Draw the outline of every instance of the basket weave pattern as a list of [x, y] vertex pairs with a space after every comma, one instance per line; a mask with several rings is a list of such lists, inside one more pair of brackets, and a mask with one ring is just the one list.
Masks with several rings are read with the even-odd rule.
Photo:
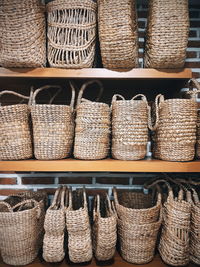
[[200, 110], [198, 110], [197, 117], [197, 139], [196, 150], [196, 154], [199, 159], [200, 157]]

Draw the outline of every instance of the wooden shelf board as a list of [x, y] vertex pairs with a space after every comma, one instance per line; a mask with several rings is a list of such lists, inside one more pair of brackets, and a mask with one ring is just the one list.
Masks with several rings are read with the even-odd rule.
[[124, 161], [111, 159], [97, 160], [93, 161], [72, 159], [56, 160], [45, 161], [37, 160], [33, 160], [10, 161], [0, 161], [0, 171], [19, 171], [58, 172], [66, 172], [70, 171], [81, 172], [200, 172], [200, 161], [184, 162], [172, 162], [164, 161], [153, 159], [147, 159], [136, 161]]
[[190, 69], [146, 69], [138, 68], [126, 71], [118, 70], [113, 71], [102, 68], [78, 69], [70, 69], [48, 68], [0, 68], [0, 77], [8, 77], [31, 78], [88, 78], [92, 78], [115, 79], [132, 79], [136, 78], [140, 79], [144, 78], [153, 79], [188, 79], [192, 77], [192, 73]]

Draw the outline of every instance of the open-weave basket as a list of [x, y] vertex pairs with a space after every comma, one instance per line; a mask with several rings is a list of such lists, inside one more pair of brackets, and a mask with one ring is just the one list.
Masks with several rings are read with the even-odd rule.
[[186, 55], [186, 50], [188, 42], [189, 28], [189, 17], [188, 0], [150, 0], [149, 3], [149, 8], [146, 39], [145, 52], [144, 63], [146, 68], [180, 68], [184, 67]]
[[[12, 105], [2, 106], [0, 101], [0, 160], [14, 160], [27, 159], [31, 158], [33, 154], [32, 151], [32, 144], [29, 123], [29, 109], [27, 104], [18, 104]], [[0, 92], [0, 98], [4, 95], [14, 95], [20, 98], [24, 99], [29, 100], [30, 97], [19, 94], [15, 92], [8, 90]]]
[[108, 260], [113, 258], [116, 249], [117, 233], [117, 218], [116, 214], [111, 205], [110, 199], [109, 198], [107, 194], [106, 197], [105, 197], [97, 195], [95, 199], [94, 207], [93, 212], [93, 218], [94, 222], [93, 227], [93, 247], [95, 256], [97, 260], [102, 261]]
[[[123, 96], [119, 95], [114, 95], [112, 101], [112, 157], [116, 159], [127, 160], [137, 160], [141, 159], [145, 157], [147, 151], [148, 133], [148, 115], [150, 112], [147, 100], [145, 96], [141, 94], [134, 96], [131, 100], [125, 100]], [[141, 100], [137, 99], [141, 96]], [[120, 100], [116, 99], [119, 98]]]
[[54, 0], [47, 5], [48, 21], [48, 32], [47, 36], [48, 40], [48, 60], [51, 67], [72, 68], [89, 68], [93, 66], [94, 58], [95, 54], [96, 34], [96, 20], [97, 4], [92, 0]]
[[85, 189], [81, 189], [72, 192], [70, 189], [69, 194], [69, 205], [66, 210], [66, 224], [68, 235], [68, 248], [69, 258], [71, 262], [78, 263], [89, 262], [92, 258], [92, 247], [91, 228], [89, 219], [87, 199]]
[[138, 30], [136, 10], [136, 0], [120, 0], [116, 1], [110, 0], [98, 0], [98, 22], [99, 32], [100, 46], [103, 65], [105, 68], [112, 69], [129, 69], [133, 68], [138, 67]]
[[46, 62], [46, 33], [44, 7], [40, 0], [20, 0], [9, 0], [3, 1], [0, 1], [0, 65], [4, 67], [38, 67], [45, 66]]
[[87, 87], [96, 82], [100, 89], [100, 93], [96, 100], [98, 100], [103, 90], [101, 82], [97, 80], [93, 80], [95, 81], [90, 81], [85, 83], [81, 88], [78, 97], [76, 111], [76, 125], [75, 132], [74, 155], [75, 158], [93, 160], [106, 158], [109, 152], [110, 138], [110, 108], [108, 104], [97, 102], [93, 102], [82, 98], [84, 92]]
[[75, 96], [75, 92], [72, 87], [72, 96], [70, 105], [43, 104], [36, 104], [36, 98], [37, 94], [43, 90], [51, 88], [59, 88], [59, 86], [45, 86], [38, 89], [34, 92], [32, 97], [31, 114], [33, 126], [34, 150], [34, 154], [37, 159], [45, 160], [56, 159], [62, 159], [70, 156], [73, 141], [74, 133], [74, 118], [73, 109]]

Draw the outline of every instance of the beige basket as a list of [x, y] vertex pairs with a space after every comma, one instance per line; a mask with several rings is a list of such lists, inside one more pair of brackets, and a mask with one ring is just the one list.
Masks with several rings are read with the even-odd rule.
[[48, 19], [48, 60], [51, 67], [70, 68], [89, 68], [93, 66], [94, 58], [95, 54], [96, 34], [96, 20], [97, 4], [92, 0], [54, 0], [47, 5]]
[[186, 50], [188, 42], [189, 28], [189, 17], [188, 0], [150, 0], [149, 3], [149, 9], [147, 30], [145, 52], [144, 60], [144, 64], [146, 68], [180, 68], [184, 67], [186, 55]]
[[[138, 94], [130, 100], [125, 100], [123, 96], [119, 95], [114, 95], [112, 101], [112, 157], [116, 159], [127, 160], [136, 160], [143, 159], [146, 155], [147, 151], [148, 133], [148, 113], [150, 116], [150, 108], [147, 101], [146, 97], [142, 94]], [[141, 101], [137, 99], [141, 97]], [[117, 100], [118, 97], [121, 100]]]
[[38, 93], [44, 90], [51, 88], [61, 88], [58, 86], [45, 86], [38, 89], [33, 93], [31, 109], [31, 113], [33, 125], [34, 149], [34, 154], [37, 159], [45, 160], [58, 159], [62, 159], [70, 156], [73, 141], [74, 133], [74, 118], [73, 109], [75, 96], [75, 92], [72, 88], [72, 96], [70, 106], [66, 105], [40, 104], [36, 104], [36, 97]]
[[110, 109], [108, 105], [104, 103], [94, 102], [82, 98], [84, 92], [87, 87], [96, 82], [100, 89], [99, 95], [96, 100], [98, 100], [103, 90], [102, 84], [97, 80], [93, 80], [95, 81], [90, 81], [85, 83], [81, 88], [78, 96], [76, 112], [77, 112], [76, 119], [75, 137], [74, 152], [74, 157], [80, 159], [86, 159], [91, 160], [102, 159], [107, 157], [109, 152], [110, 138]]
[[4, 67], [40, 67], [46, 65], [46, 33], [44, 7], [40, 0], [29, 0], [27, 3], [27, 0], [7, 0], [5, 1], [1, 1], [0, 8], [0, 65]]
[[94, 252], [96, 259], [100, 261], [104, 261], [112, 259], [115, 253], [116, 248], [117, 234], [117, 217], [115, 212], [111, 206], [111, 203], [109, 198], [107, 194], [104, 198], [97, 195], [95, 199], [94, 207], [93, 212], [93, 218], [94, 222], [93, 227], [93, 246]]
[[111, 0], [101, 1], [103, 0], [98, 0], [98, 20], [99, 34], [101, 53], [103, 64], [104, 67], [110, 69], [130, 69], [138, 67], [138, 30], [136, 8], [136, 0], [121, 0], [115, 1]]
[[[15, 104], [17, 105], [0, 106], [0, 160], [14, 160], [27, 159], [31, 158], [33, 154], [32, 151], [32, 144], [29, 123], [29, 109], [27, 104]], [[17, 93], [12, 91], [0, 91], [0, 98], [4, 95], [14, 95], [20, 98], [29, 100], [29, 97]]]

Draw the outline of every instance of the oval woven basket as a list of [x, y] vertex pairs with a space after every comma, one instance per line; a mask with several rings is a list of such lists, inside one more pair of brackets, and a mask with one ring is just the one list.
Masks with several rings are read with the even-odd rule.
[[55, 0], [47, 4], [48, 22], [48, 32], [47, 36], [48, 44], [48, 60], [51, 67], [70, 68], [89, 68], [93, 66], [94, 58], [95, 54], [96, 38], [96, 23], [97, 4], [92, 0]]
[[150, 0], [149, 4], [147, 29], [146, 40], [144, 62], [145, 68], [180, 68], [184, 67], [186, 55], [186, 50], [188, 42], [189, 30], [189, 17], [188, 0]]

